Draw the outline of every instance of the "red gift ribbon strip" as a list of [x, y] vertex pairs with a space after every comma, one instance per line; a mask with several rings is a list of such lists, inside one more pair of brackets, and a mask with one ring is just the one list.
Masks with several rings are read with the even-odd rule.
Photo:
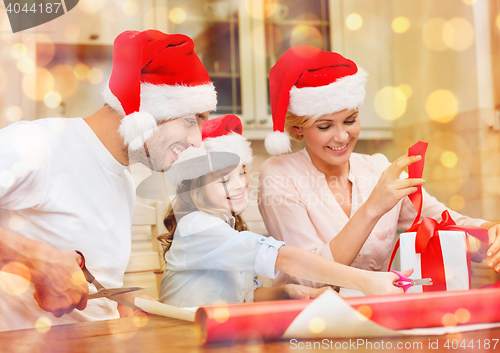
[[[433, 278], [434, 285], [430, 288], [423, 287], [423, 291], [429, 291], [446, 290], [444, 264], [441, 251], [441, 245], [438, 236], [434, 237], [438, 231], [462, 231], [473, 236], [483, 242], [488, 242], [488, 233], [487, 229], [473, 226], [459, 226], [455, 223], [447, 210], [442, 213], [442, 219], [439, 223], [432, 218], [426, 217], [419, 223], [421, 216], [423, 201], [422, 187], [418, 186], [416, 192], [408, 196], [417, 211], [417, 215], [412, 225], [406, 232], [416, 232], [415, 247], [416, 253], [421, 254], [421, 268], [422, 278]], [[422, 159], [412, 164], [408, 168], [409, 178], [420, 178], [422, 177], [428, 143], [420, 141], [408, 149], [408, 156], [421, 155]], [[399, 239], [396, 244], [390, 260], [389, 271], [399, 245]], [[467, 247], [467, 257], [470, 273], [470, 255]]]

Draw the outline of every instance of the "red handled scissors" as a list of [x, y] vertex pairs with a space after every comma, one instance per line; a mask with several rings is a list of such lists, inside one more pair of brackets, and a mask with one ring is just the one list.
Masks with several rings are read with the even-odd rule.
[[392, 272], [398, 275], [400, 280], [396, 280], [393, 284], [394, 286], [403, 288], [405, 293], [407, 292], [409, 288], [415, 285], [432, 285], [433, 283], [431, 278], [419, 279], [413, 279], [406, 277], [400, 273], [394, 270], [390, 272]]
[[120, 294], [137, 291], [144, 289], [146, 287], [132, 287], [112, 288], [108, 289], [101, 285], [89, 271], [85, 265], [85, 257], [81, 252], [76, 250], [76, 253], [80, 256], [82, 261], [80, 267], [82, 270], [88, 283], [93, 284], [98, 291], [95, 293], [89, 295], [87, 299], [103, 298], [101, 297], [107, 298], [121, 304], [132, 308], [135, 310], [143, 310], [134, 304], [119, 296], [118, 294]]

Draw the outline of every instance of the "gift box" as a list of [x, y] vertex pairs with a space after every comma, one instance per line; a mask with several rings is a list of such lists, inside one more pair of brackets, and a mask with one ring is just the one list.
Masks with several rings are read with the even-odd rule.
[[[440, 223], [431, 218], [424, 218], [419, 224], [423, 201], [423, 194], [420, 185], [416, 193], [408, 195], [417, 212], [417, 216], [409, 230], [401, 235], [393, 253], [393, 258], [398, 247], [400, 248], [400, 261], [402, 270], [413, 268], [415, 272], [409, 277], [415, 279], [430, 278], [434, 285], [416, 286], [411, 287], [407, 292], [424, 292], [447, 291], [466, 290], [471, 288], [471, 268], [468, 235], [473, 236], [484, 242], [488, 241], [487, 230], [479, 227], [465, 226], [457, 226], [447, 211], [442, 212]], [[409, 178], [422, 178], [427, 143], [420, 142], [409, 148], [409, 155], [422, 155], [421, 160], [409, 166]]]
[[424, 253], [418, 253], [416, 249], [417, 232], [405, 233], [401, 234], [400, 239], [400, 257], [401, 269], [408, 269], [413, 268], [414, 272], [410, 277], [415, 279], [422, 278], [431, 278], [434, 284], [430, 286], [414, 286], [409, 288], [408, 293], [439, 291], [465, 290], [470, 289], [470, 275], [471, 271], [470, 266], [470, 258], [467, 246], [467, 233], [458, 231], [438, 231], [430, 240]]

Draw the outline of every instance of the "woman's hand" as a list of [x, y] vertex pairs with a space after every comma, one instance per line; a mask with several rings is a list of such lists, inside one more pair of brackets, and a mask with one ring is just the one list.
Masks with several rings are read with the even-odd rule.
[[378, 213], [377, 215], [381, 216], [389, 211], [403, 198], [417, 191], [418, 190], [417, 186], [425, 183], [425, 179], [410, 178], [400, 179], [400, 176], [406, 167], [421, 160], [421, 156], [410, 156], [404, 155], [392, 163], [382, 174], [376, 186], [372, 192], [366, 203], [371, 210]]
[[[488, 267], [494, 269], [498, 273], [500, 273], [500, 224], [493, 225], [488, 231], [489, 240], [488, 245], [489, 247], [486, 252], [487, 257], [487, 261]], [[480, 250], [482, 252], [484, 251], [481, 247]]]
[[[404, 292], [403, 288], [394, 286], [395, 281], [399, 280], [399, 276], [392, 272], [370, 272], [368, 275], [369, 279], [364, 287], [361, 291], [366, 295], [374, 295], [397, 294], [403, 294]], [[408, 277], [412, 274], [414, 270], [410, 269], [405, 271], [400, 271], [401, 274]]]
[[289, 299], [312, 299], [316, 298], [330, 287], [326, 286], [318, 288], [314, 288], [296, 284], [286, 284], [285, 287], [285, 291], [288, 295]]

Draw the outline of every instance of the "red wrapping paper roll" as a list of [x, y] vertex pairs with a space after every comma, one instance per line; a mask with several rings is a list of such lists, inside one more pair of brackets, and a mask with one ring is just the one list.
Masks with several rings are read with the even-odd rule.
[[[397, 330], [417, 328], [442, 327], [444, 314], [455, 314], [459, 308], [467, 310], [469, 317], [468, 321], [456, 322], [457, 325], [500, 322], [500, 288], [460, 291], [421, 293], [410, 294], [345, 298], [344, 300], [355, 309], [361, 306], [369, 306], [372, 312], [370, 319], [376, 323], [387, 328]], [[257, 339], [270, 340], [279, 339], [297, 316], [312, 300], [287, 300], [278, 301], [238, 304], [230, 304], [226, 306], [209, 306], [199, 308], [196, 314], [195, 325], [195, 331], [200, 343], [204, 344], [224, 341], [228, 342]], [[465, 311], [461, 310], [460, 320], [467, 318]]]

